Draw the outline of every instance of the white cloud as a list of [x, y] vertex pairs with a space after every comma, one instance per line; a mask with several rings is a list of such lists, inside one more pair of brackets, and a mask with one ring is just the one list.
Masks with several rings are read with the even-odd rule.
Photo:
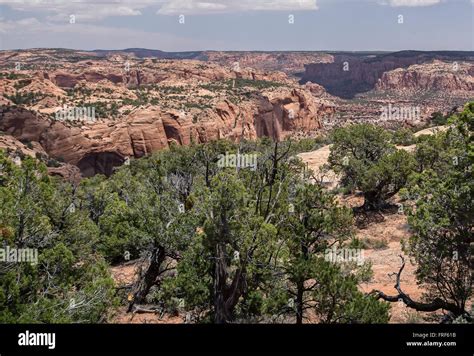
[[145, 8], [152, 7], [158, 8], [157, 14], [171, 15], [182, 14], [199, 14], [226, 13], [252, 11], [283, 11], [314, 10], [318, 9], [317, 0], [140, 0], [136, 1], [130, 0], [103, 0], [99, 2], [92, 0], [77, 0], [73, 1], [63, 0], [0, 0], [0, 4], [5, 4], [15, 10], [39, 12], [45, 14], [49, 21], [68, 21], [70, 15], [75, 15], [78, 21], [97, 21], [112, 16], [140, 16]]
[[70, 15], [74, 15], [77, 21], [95, 21], [103, 19], [108, 17], [115, 16], [137, 16], [142, 14], [140, 10], [129, 7], [123, 6], [119, 6], [111, 7], [107, 6], [87, 5], [88, 6], [83, 6], [69, 9], [65, 8], [58, 11], [53, 15], [46, 17], [50, 21], [68, 21]]
[[27, 29], [36, 28], [41, 23], [35, 18], [25, 18], [19, 20], [13, 21], [2, 19], [0, 19], [0, 33], [7, 33], [10, 31], [17, 31], [23, 29]]
[[21, 26], [35, 26], [40, 24], [40, 22], [35, 18], [23, 18], [25, 19], [18, 20], [16, 23]]
[[380, 3], [387, 4], [388, 4], [393, 7], [413, 7], [428, 6], [435, 5], [441, 3], [441, 0], [384, 0]]
[[73, 1], [59, 0], [0, 0], [0, 4], [5, 4], [11, 8], [18, 11], [26, 11], [46, 14], [49, 21], [68, 21], [70, 15], [75, 15], [77, 20], [88, 21], [97, 21], [112, 16], [137, 16], [142, 14], [140, 10], [152, 4], [160, 3], [160, 1], [152, 0], [141, 0], [135, 3], [130, 0], [106, 0], [98, 3], [91, 0], [77, 0]]
[[286, 11], [309, 10], [314, 10], [318, 9], [316, 0], [238, 0], [234, 1], [230, 0], [167, 0], [158, 11], [157, 14], [171, 15], [184, 14], [224, 13], [250, 11]]

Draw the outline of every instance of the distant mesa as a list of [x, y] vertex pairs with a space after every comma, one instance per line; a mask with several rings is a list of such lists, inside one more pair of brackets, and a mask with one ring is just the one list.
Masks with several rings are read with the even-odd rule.
[[[404, 69], [416, 64], [423, 64], [432, 62], [435, 60], [440, 61], [457, 62], [467, 62], [474, 63], [474, 52], [461, 52], [439, 51], [433, 52], [404, 51], [400, 52], [384, 54], [338, 53], [333, 54], [334, 59], [332, 63], [312, 63], [305, 65], [305, 70], [300, 81], [303, 84], [309, 81], [322, 85], [330, 94], [347, 99], [352, 99], [358, 94], [368, 92], [376, 88], [376, 84], [383, 77], [384, 73], [400, 68]], [[450, 88], [449, 86], [443, 89], [457, 89], [455, 81], [452, 82], [454, 87]], [[419, 65], [418, 70], [422, 73], [424, 68]], [[452, 72], [454, 76], [457, 74], [453, 67]]]

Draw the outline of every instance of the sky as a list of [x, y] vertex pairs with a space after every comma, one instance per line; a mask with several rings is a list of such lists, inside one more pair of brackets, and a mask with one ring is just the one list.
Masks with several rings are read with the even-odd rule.
[[170, 51], [226, 50], [297, 51], [367, 51], [430, 50], [474, 50], [474, 0], [136, 0], [69, 0], [0, 0], [0, 50], [32, 48], [111, 49], [120, 49], [137, 47]]

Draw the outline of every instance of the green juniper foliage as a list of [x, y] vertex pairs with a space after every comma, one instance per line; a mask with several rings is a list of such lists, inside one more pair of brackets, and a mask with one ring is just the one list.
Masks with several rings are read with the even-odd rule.
[[[310, 180], [304, 164], [296, 157], [297, 153], [322, 144], [322, 139], [300, 143], [286, 141], [277, 143], [264, 139], [237, 143], [222, 141], [184, 147], [173, 145], [168, 149], [134, 161], [119, 168], [108, 178], [98, 175], [73, 184], [47, 175], [46, 166], [38, 159], [24, 156], [19, 166], [4, 151], [0, 152], [0, 248], [29, 248], [38, 251], [38, 263], [1, 262], [0, 267], [0, 322], [93, 323], [110, 321], [115, 308], [120, 306], [130, 312], [148, 306], [158, 306], [163, 313], [178, 314], [193, 322], [234, 323], [260, 322], [385, 323], [389, 320], [390, 304], [373, 294], [364, 294], [358, 286], [370, 278], [370, 264], [355, 265], [326, 259], [326, 249], [359, 249], [363, 246], [355, 237], [352, 210], [340, 204], [335, 193]], [[352, 191], [360, 191], [365, 197], [364, 209], [382, 209], [402, 189], [412, 235], [405, 248], [417, 264], [416, 280], [427, 287], [426, 299], [452, 312], [456, 318], [463, 317], [472, 291], [472, 267], [473, 192], [472, 165], [474, 157], [472, 132], [474, 104], [470, 103], [464, 112], [450, 119], [450, 127], [446, 132], [419, 139], [413, 155], [394, 146], [411, 143], [413, 138], [405, 130], [394, 135], [381, 128], [365, 124], [336, 129], [333, 135], [329, 164], [342, 178], [342, 184]], [[134, 283], [117, 288], [111, 277], [110, 267], [129, 261], [139, 267]], [[224, 166], [218, 162], [225, 154], [256, 155], [258, 164], [253, 167]]]
[[365, 199], [363, 208], [367, 210], [377, 210], [383, 208], [386, 204], [388, 199], [395, 195], [405, 185], [414, 165], [414, 158], [404, 150], [398, 150], [390, 140], [391, 134], [382, 128], [368, 124], [358, 124], [343, 128], [339, 128], [335, 130], [332, 136], [333, 143], [328, 161], [331, 168], [337, 173], [342, 175], [341, 181], [342, 185], [352, 190], [358, 190], [362, 192]]

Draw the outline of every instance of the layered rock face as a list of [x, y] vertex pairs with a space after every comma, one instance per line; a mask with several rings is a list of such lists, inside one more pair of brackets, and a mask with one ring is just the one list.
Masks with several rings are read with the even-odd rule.
[[207, 51], [200, 54], [197, 59], [214, 62], [227, 67], [233, 66], [237, 63], [243, 67], [250, 67], [261, 70], [268, 71], [281, 71], [290, 75], [295, 75], [304, 71], [306, 65], [310, 63], [329, 63], [333, 62], [333, 56], [329, 54], [316, 52], [273, 52], [269, 53], [259, 52], [231, 52]]
[[212, 109], [207, 109], [200, 121], [194, 123], [192, 117], [174, 110], [166, 111], [151, 105], [138, 108], [119, 121], [106, 120], [101, 122], [78, 126], [56, 121], [23, 108], [15, 107], [3, 107], [0, 116], [0, 130], [22, 141], [37, 142], [48, 155], [78, 167], [84, 176], [91, 176], [98, 173], [110, 175], [114, 167], [119, 166], [129, 157], [142, 157], [155, 151], [167, 148], [173, 142], [183, 146], [193, 142], [202, 143], [225, 138], [236, 141], [242, 138], [251, 139], [266, 136], [279, 140], [297, 131], [308, 131], [320, 129], [320, 117], [332, 113], [334, 108], [329, 105], [316, 102], [310, 94], [300, 89], [281, 89], [275, 92], [263, 94], [256, 100], [240, 107], [226, 100], [219, 103]]
[[405, 69], [401, 68], [384, 73], [375, 86], [376, 90], [426, 90], [449, 91], [474, 91], [474, 64], [463, 62], [450, 63], [439, 61], [433, 61], [432, 63], [428, 63], [421, 65], [413, 65]]
[[322, 127], [320, 119], [334, 113], [334, 107], [328, 103], [316, 102], [312, 99], [311, 94], [304, 90], [293, 89], [291, 92], [283, 91], [266, 94], [261, 97], [258, 108], [258, 113], [256, 117], [256, 137], [268, 136], [278, 140], [291, 134], [300, 131], [308, 132], [318, 130]]
[[302, 83], [309, 81], [315, 82], [325, 87], [328, 92], [334, 95], [345, 98], [353, 98], [355, 94], [371, 90], [383, 73], [399, 67], [403, 67], [416, 63], [416, 58], [388, 59], [381, 61], [368, 60], [364, 58], [345, 56], [334, 56], [334, 63], [325, 63], [309, 64], [305, 66], [305, 72], [302, 78]]
[[367, 92], [374, 89], [402, 88], [414, 88], [432, 90], [443, 90], [453, 88], [461, 90], [472, 90], [467, 77], [472, 75], [472, 67], [474, 60], [472, 54], [466, 53], [454, 54], [442, 52], [412, 52], [408, 51], [394, 54], [382, 55], [350, 55], [344, 54], [334, 56], [334, 63], [319, 63], [306, 65], [301, 82], [311, 81], [320, 84], [331, 94], [344, 98], [349, 99], [360, 93]]
[[[163, 83], [178, 82], [208, 82], [226, 80], [239, 78], [253, 80], [284, 81], [289, 81], [284, 73], [272, 72], [264, 72], [258, 71], [248, 68], [230, 66], [226, 68], [215, 64], [208, 64], [204, 65], [199, 61], [185, 60], [181, 61], [167, 60], [161, 60], [158, 66], [149, 60], [137, 63], [123, 59], [110, 67], [104, 66], [102, 63], [89, 61], [86, 68], [97, 67], [93, 70], [88, 69], [76, 71], [71, 71], [59, 70], [51, 72], [38, 72], [37, 76], [49, 80], [57, 86], [61, 88], [72, 88], [81, 82], [94, 83], [98, 83], [102, 81], [106, 81], [116, 84], [122, 84], [129, 88], [137, 88], [141, 86]], [[84, 63], [79, 64], [84, 66]]]
[[[380, 125], [389, 128], [404, 126], [414, 127], [426, 124], [433, 112], [449, 113], [454, 107], [461, 107], [469, 100], [474, 99], [474, 52], [428, 52], [404, 51], [390, 54], [335, 54], [333, 64], [308, 64], [302, 80], [308, 89], [320, 96], [318, 87], [312, 87], [317, 83], [336, 97], [331, 98], [337, 108], [337, 114], [322, 123], [325, 128], [363, 122]], [[395, 119], [387, 120], [383, 114], [390, 107], [417, 112], [416, 117], [408, 119]]]

